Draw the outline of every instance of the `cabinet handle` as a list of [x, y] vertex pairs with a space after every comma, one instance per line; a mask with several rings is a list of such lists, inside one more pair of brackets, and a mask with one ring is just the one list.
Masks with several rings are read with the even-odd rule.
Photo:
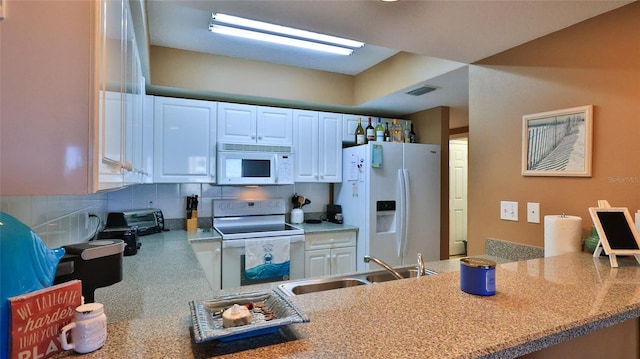
[[120, 164], [121, 168], [130, 172], [133, 171], [133, 167], [132, 162], [128, 161]]

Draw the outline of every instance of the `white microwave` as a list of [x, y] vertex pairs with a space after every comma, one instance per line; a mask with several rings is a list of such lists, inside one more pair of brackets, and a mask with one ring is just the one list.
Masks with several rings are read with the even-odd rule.
[[221, 185], [259, 185], [294, 184], [294, 163], [292, 150], [292, 146], [275, 146], [219, 143], [217, 154], [217, 183]]

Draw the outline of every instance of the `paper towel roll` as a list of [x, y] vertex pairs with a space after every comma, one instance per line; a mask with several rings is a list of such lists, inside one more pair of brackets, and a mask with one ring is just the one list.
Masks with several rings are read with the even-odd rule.
[[635, 214], [635, 225], [638, 232], [640, 233], [640, 210], [638, 210]]
[[544, 216], [544, 253], [545, 257], [554, 256], [574, 252], [580, 252], [582, 249], [582, 218], [575, 216], [549, 215]]

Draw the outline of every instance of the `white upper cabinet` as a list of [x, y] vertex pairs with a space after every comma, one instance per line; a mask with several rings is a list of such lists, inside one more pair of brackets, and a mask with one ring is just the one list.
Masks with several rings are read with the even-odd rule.
[[141, 183], [142, 139], [142, 107], [144, 92], [144, 84], [141, 74], [141, 66], [128, 2], [119, 0], [106, 0], [101, 11], [101, 21], [105, 30], [102, 35], [101, 40], [105, 53], [98, 69], [100, 74], [99, 91], [100, 100], [98, 153], [99, 161], [99, 190], [118, 188], [130, 184]]
[[218, 134], [217, 141], [223, 143], [231, 143], [256, 144], [256, 106], [250, 105], [227, 103], [218, 103], [217, 115], [218, 121], [218, 127], [217, 132]]
[[154, 98], [154, 183], [177, 183], [215, 183], [216, 127], [216, 102], [159, 97]]
[[267, 107], [257, 106], [257, 144], [280, 145], [292, 145], [293, 141], [293, 110], [284, 108]]
[[294, 152], [296, 165], [295, 182], [341, 182], [342, 176], [342, 115], [338, 114], [301, 110], [293, 110], [294, 122]]
[[342, 181], [342, 115], [333, 113], [325, 113], [323, 112], [319, 114], [319, 145], [318, 162], [319, 182], [329, 182], [338, 183]]
[[136, 81], [135, 51], [129, 49], [134, 39], [129, 16], [129, 2], [122, 0], [101, 0], [99, 1], [44, 2], [18, 1], [10, 3], [10, 17], [2, 21], [2, 73], [0, 87], [12, 90], [2, 92], [2, 128], [0, 139], [4, 151], [20, 155], [3, 157], [0, 170], [2, 177], [0, 192], [4, 195], [60, 195], [93, 193], [99, 190], [123, 186], [126, 146], [125, 132], [127, 127], [123, 121], [130, 111], [127, 107], [129, 94], [138, 93], [127, 85]]
[[218, 103], [218, 142], [223, 143], [250, 144], [285, 145], [291, 145], [293, 132], [292, 110], [287, 109], [228, 103]]
[[318, 155], [319, 151], [318, 120], [318, 111], [293, 110], [294, 124], [294, 136], [295, 170], [295, 182], [316, 182], [319, 180], [318, 175]]

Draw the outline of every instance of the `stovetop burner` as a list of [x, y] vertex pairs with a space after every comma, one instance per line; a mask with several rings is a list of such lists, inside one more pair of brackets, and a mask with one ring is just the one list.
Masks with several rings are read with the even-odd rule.
[[300, 230], [297, 228], [285, 223], [279, 224], [255, 225], [239, 226], [229, 227], [217, 228], [218, 232], [224, 235], [256, 233], [288, 231], [293, 231]]
[[284, 214], [285, 208], [285, 204], [283, 199], [267, 199], [269, 200], [252, 201], [230, 200], [221, 200], [215, 201], [213, 205], [214, 223], [214, 229], [220, 233], [223, 240], [243, 239], [282, 236], [304, 235], [304, 230], [286, 223]]

